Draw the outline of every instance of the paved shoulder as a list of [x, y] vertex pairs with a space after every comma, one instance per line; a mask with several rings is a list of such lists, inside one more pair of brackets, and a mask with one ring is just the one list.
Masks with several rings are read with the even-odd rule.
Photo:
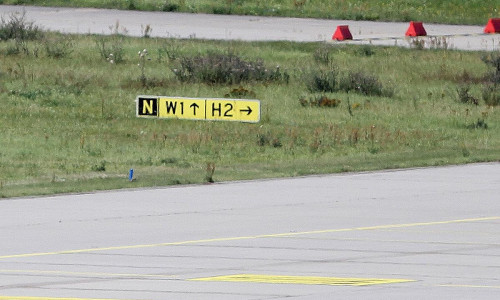
[[[137, 36], [142, 36], [147, 25], [152, 28], [151, 36], [158, 37], [169, 37], [211, 39], [255, 41], [287, 40], [300, 42], [323, 41], [330, 41], [335, 30], [338, 25], [348, 25], [356, 41], [350, 43], [359, 43], [379, 45], [389, 45], [408, 46], [409, 42], [405, 40], [404, 35], [408, 27], [408, 23], [395, 23], [339, 20], [327, 20], [292, 18], [222, 15], [192, 14], [164, 12], [145, 12], [80, 8], [56, 8], [0, 5], [0, 14], [25, 11], [28, 18], [47, 29], [68, 33], [76, 33], [109, 34], [117, 24], [120, 31], [126, 30], [128, 35]], [[445, 47], [449, 49], [474, 50], [495, 50], [500, 49], [500, 34], [486, 35], [482, 34], [484, 28], [480, 26], [467, 26], [424, 24], [429, 37], [425, 39], [428, 47], [434, 46]]]

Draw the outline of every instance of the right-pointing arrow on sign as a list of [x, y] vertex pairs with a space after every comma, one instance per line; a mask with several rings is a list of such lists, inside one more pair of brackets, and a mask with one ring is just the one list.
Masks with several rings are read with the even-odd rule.
[[252, 109], [248, 106], [247, 105], [247, 109], [243, 109], [239, 111], [243, 112], [247, 112], [247, 115], [250, 115], [252, 113]]

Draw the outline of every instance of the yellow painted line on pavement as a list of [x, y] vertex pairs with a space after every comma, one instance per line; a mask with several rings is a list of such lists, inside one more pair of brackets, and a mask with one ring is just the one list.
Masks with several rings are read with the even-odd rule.
[[9, 255], [0, 256], [0, 259], [19, 258], [54, 255], [73, 254], [97, 252], [119, 250], [123, 250], [158, 247], [208, 243], [221, 242], [256, 239], [290, 237], [305, 235], [344, 232], [378, 230], [416, 227], [463, 223], [480, 222], [485, 221], [500, 220], [500, 216], [493, 216], [495, 217], [490, 217], [463, 219], [442, 221], [399, 224], [382, 225], [376, 226], [335, 229], [282, 233], [235, 237], [206, 239], [171, 242], [148, 244], [94, 248], [70, 250], [49, 252], [30, 253]]
[[0, 296], [0, 300], [132, 300], [130, 299], [113, 299], [105, 298], [107, 299], [101, 298], [102, 299], [92, 298], [68, 298], [48, 297], [37, 297], [17, 296]]
[[109, 278], [111, 277], [130, 278], [169, 279], [175, 278], [178, 276], [170, 275], [146, 274], [137, 274], [115, 273], [108, 273], [86, 272], [78, 272], [62, 271], [40, 270], [20, 270], [0, 269], [0, 274], [26, 274], [49, 275], [65, 275], [69, 276], [92, 277], [105, 277]]
[[306, 276], [296, 276], [274, 275], [241, 274], [236, 275], [220, 276], [189, 279], [192, 281], [240, 282], [264, 283], [281, 284], [294, 284], [317, 285], [353, 286], [364, 286], [371, 285], [386, 284], [410, 282], [414, 282], [416, 280], [400, 279], [365, 278], [348, 278], [328, 277]]

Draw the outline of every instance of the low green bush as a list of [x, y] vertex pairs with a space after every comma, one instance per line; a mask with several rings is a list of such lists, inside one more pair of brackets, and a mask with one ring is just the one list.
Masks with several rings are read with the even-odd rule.
[[281, 71], [279, 66], [273, 69], [266, 67], [262, 60], [248, 61], [232, 53], [226, 54], [211, 53], [206, 55], [200, 55], [192, 57], [186, 56], [180, 58], [178, 66], [172, 70], [179, 81], [186, 82], [200, 82], [210, 84], [238, 84], [251, 81], [258, 82], [289, 82], [289, 73]]
[[306, 76], [305, 81], [307, 89], [311, 92], [335, 92], [339, 90], [338, 83], [339, 72], [335, 69], [331, 69], [326, 71], [322, 70], [318, 70], [312, 71], [305, 75]]
[[335, 68], [326, 71], [324, 70], [315, 70], [306, 74], [304, 80], [308, 91], [313, 92], [354, 92], [365, 95], [374, 96], [382, 96], [391, 97], [395, 94], [392, 88], [384, 87], [380, 81], [374, 76], [360, 72], [355, 72], [341, 73]]
[[374, 76], [360, 72], [349, 72], [348, 74], [340, 79], [339, 89], [348, 92], [353, 91], [362, 94], [372, 96], [385, 96], [390, 97], [394, 94], [393, 90], [389, 88], [385, 88], [379, 80]]
[[485, 85], [483, 89], [482, 96], [484, 101], [486, 105], [491, 106], [499, 106], [500, 104], [500, 86], [498, 85]]
[[9, 40], [13, 39], [18, 40], [34, 40], [39, 39], [43, 37], [43, 33], [41, 29], [36, 25], [34, 25], [34, 22], [30, 22], [26, 20], [26, 12], [20, 13], [13, 13], [9, 14], [7, 19], [3, 15], [0, 19], [0, 40]]
[[468, 86], [462, 86], [457, 88], [457, 101], [461, 103], [479, 105], [479, 100], [471, 94], [470, 89], [471, 91], [471, 87], [467, 85]]

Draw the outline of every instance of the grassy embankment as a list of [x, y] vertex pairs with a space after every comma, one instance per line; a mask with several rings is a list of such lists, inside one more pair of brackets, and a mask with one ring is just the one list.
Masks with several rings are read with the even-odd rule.
[[[357, 46], [334, 46], [315, 43], [293, 43], [287, 42], [257, 43], [138, 38], [127, 38], [118, 34], [107, 36], [65, 36], [34, 32], [16, 40], [3, 36], [0, 47], [0, 197], [109, 189], [259, 178], [420, 166], [428, 166], [500, 160], [500, 91], [484, 92], [495, 87], [494, 80], [500, 81], [500, 70], [494, 71], [493, 62], [500, 62], [498, 52], [485, 59], [484, 53]], [[262, 120], [257, 124], [222, 122], [140, 119], [135, 117], [135, 99], [137, 95], [160, 95], [198, 97], [222, 97], [226, 96], [256, 98], [262, 100]], [[249, 74], [258, 65], [260, 59], [267, 68], [256, 73], [254, 79], [237, 82], [235, 73], [226, 73], [235, 62]], [[195, 60], [198, 67], [208, 60], [226, 58], [225, 69], [213, 70], [213, 60], [202, 70], [187, 71], [184, 66]], [[134, 168], [137, 180], [128, 183], [127, 175], [130, 168]], [[144, 48], [148, 50], [147, 59], [142, 60], [137, 53]], [[172, 69], [182, 70], [184, 81], [179, 80]], [[218, 81], [211, 84], [198, 78]]]
[[500, 8], [497, 0], [468, 1], [458, 0], [436, 1], [420, 1], [417, 5], [415, 1], [399, 0], [346, 0], [271, 0], [267, 1], [251, 0], [225, 0], [221, 1], [207, 0], [102, 0], [0, 0], [0, 3], [6, 4], [85, 7], [108, 8], [159, 11], [172, 11], [196, 13], [256, 15], [336, 19], [389, 21], [402, 21], [406, 22], [411, 20], [434, 23], [457, 24], [467, 24], [484, 25], [489, 18], [500, 16]]

